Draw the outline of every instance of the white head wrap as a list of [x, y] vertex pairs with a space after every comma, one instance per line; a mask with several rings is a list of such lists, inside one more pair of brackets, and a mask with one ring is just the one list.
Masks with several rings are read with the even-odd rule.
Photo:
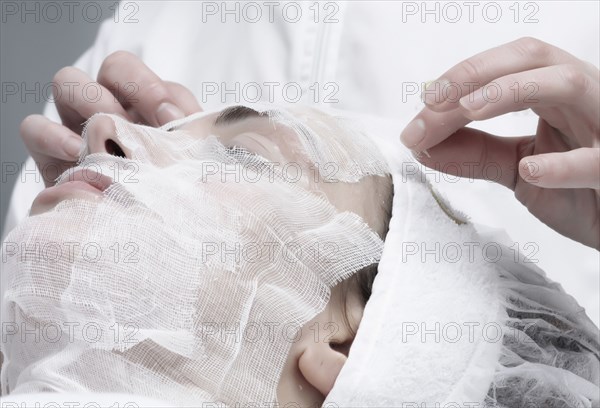
[[501, 407], [600, 407], [600, 350], [598, 329], [586, 315], [584, 309], [556, 283], [549, 280], [543, 271], [503, 244], [498, 233], [479, 227], [480, 232], [461, 214], [456, 212], [432, 187], [397, 139], [402, 126], [396, 122], [365, 118], [363, 123], [371, 123], [368, 132], [379, 145], [391, 165], [394, 184], [394, 198], [391, 221], [373, 290], [347, 361], [326, 401], [333, 406], [426, 408]]

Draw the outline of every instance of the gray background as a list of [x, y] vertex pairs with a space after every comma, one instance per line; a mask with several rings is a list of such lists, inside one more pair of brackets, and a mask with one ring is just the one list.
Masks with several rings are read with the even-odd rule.
[[[2, 231], [12, 189], [18, 177], [7, 173], [11, 163], [21, 164], [27, 157], [27, 153], [18, 133], [20, 122], [29, 114], [42, 113], [46, 101], [42, 91], [35, 95], [26, 95], [22, 92], [26, 89], [35, 89], [35, 84], [40, 83], [40, 91], [51, 81], [55, 73], [61, 68], [72, 64], [92, 44], [102, 20], [111, 17], [114, 6], [117, 1], [37, 1], [14, 1], [0, 0], [0, 81], [3, 90], [0, 108], [0, 163], [2, 168], [0, 191], [0, 231]], [[17, 87], [17, 95], [6, 95], [4, 91], [14, 83]], [[22, 15], [23, 11], [34, 11], [30, 14]], [[12, 15], [12, 11], [16, 6], [17, 14]], [[72, 18], [68, 13], [72, 6]], [[64, 3], [75, 3], [70, 6]]]

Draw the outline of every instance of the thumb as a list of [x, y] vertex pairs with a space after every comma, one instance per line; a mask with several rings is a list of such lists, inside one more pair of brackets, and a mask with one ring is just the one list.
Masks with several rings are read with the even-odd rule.
[[548, 153], [525, 157], [519, 162], [519, 174], [526, 182], [540, 187], [549, 188], [587, 188], [600, 190], [600, 148], [579, 148], [571, 151], [556, 153]]

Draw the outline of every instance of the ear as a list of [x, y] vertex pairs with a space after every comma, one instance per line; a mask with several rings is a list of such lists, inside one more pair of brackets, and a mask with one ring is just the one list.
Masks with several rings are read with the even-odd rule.
[[328, 342], [322, 340], [317, 342], [310, 342], [299, 357], [298, 364], [300, 371], [307, 381], [321, 393], [325, 396], [330, 392], [343, 366], [347, 359], [345, 355], [333, 349]]

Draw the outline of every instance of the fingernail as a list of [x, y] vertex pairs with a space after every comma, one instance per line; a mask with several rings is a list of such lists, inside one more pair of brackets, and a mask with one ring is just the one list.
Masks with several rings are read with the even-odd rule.
[[80, 138], [70, 137], [64, 144], [64, 150], [68, 155], [69, 156], [74, 159], [78, 159], [80, 155], [83, 145], [83, 140]]
[[426, 132], [425, 128], [425, 124], [423, 120], [419, 118], [414, 120], [409, 123], [403, 131], [400, 137], [401, 141], [406, 147], [411, 148], [417, 145], [425, 138]]
[[184, 118], [185, 116], [184, 112], [174, 105], [170, 103], [166, 102], [161, 104], [157, 110], [156, 114], [156, 118], [159, 124], [163, 125], [169, 122], [179, 119]]
[[461, 98], [458, 102], [466, 109], [472, 111], [476, 111], [482, 109], [487, 103], [486, 97], [483, 95], [487, 92], [486, 88], [482, 88], [472, 93]]
[[436, 105], [440, 104], [446, 100], [446, 87], [450, 82], [446, 79], [439, 79], [428, 84], [424, 91], [423, 91], [421, 95], [421, 99], [425, 104], [430, 105]]
[[414, 158], [418, 161], [422, 161], [423, 156], [426, 156], [427, 158], [431, 158], [431, 156], [426, 149], [425, 149], [421, 151], [415, 150], [411, 150], [411, 152]]
[[523, 179], [529, 183], [536, 183], [542, 175], [541, 167], [539, 163], [532, 161], [527, 160], [523, 161], [521, 166], [523, 169]]

